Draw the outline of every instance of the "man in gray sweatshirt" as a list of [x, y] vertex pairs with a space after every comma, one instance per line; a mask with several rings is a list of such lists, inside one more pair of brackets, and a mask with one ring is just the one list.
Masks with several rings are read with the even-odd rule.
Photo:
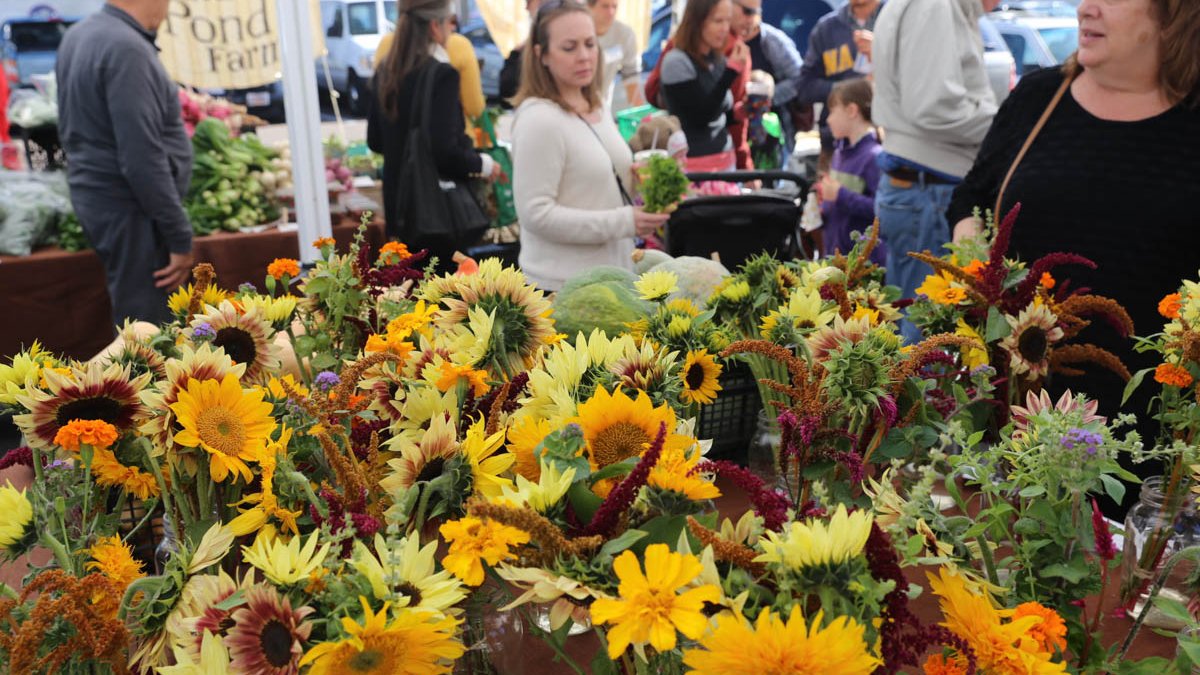
[[[931, 271], [926, 265], [908, 257], [907, 252], [929, 250], [938, 255], [951, 236], [945, 214], [954, 188], [968, 172], [997, 110], [985, 67], [979, 19], [1000, 0], [888, 0], [875, 23], [873, 51], [875, 87], [872, 118], [886, 131], [879, 165], [883, 172], [875, 200], [882, 236], [888, 245], [887, 282], [900, 287], [905, 298], [913, 298], [916, 288]], [[905, 339], [911, 342], [920, 337], [912, 323], [902, 322]]]
[[71, 28], [63, 38], [57, 60], [59, 131], [67, 158], [71, 198], [81, 226], [105, 267], [114, 322], [130, 319], [160, 322], [171, 318], [166, 306], [167, 294], [188, 280], [192, 263], [192, 230], [182, 205], [192, 170], [191, 144], [184, 129], [176, 87], [159, 61], [154, 33], [166, 18], [169, 0], [111, 0], [100, 11]]

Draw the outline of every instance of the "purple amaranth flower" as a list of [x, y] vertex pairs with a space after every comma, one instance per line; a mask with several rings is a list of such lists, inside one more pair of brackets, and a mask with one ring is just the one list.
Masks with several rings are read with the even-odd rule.
[[658, 434], [632, 471], [610, 493], [597, 510], [588, 526], [582, 531], [582, 536], [604, 535], [609, 537], [620, 521], [621, 517], [633, 504], [641, 488], [646, 484], [651, 471], [660, 458], [665, 442], [667, 430], [666, 423], [661, 423]]
[[323, 371], [314, 378], [314, 385], [318, 388], [324, 391], [328, 391], [340, 383], [340, 379], [338, 375], [331, 371]]
[[851, 483], [860, 483], [865, 476], [865, 470], [862, 457], [854, 450], [849, 452], [839, 452], [834, 454], [833, 458], [844, 466], [848, 470]]
[[1113, 560], [1118, 553], [1107, 521], [1101, 512], [1097, 501], [1093, 497], [1092, 504], [1092, 519], [1096, 552], [1105, 562]]
[[895, 425], [898, 418], [898, 408], [895, 400], [889, 395], [884, 395], [878, 402], [878, 411], [881, 418], [887, 427], [891, 427]]
[[192, 330], [192, 336], [194, 340], [207, 340], [215, 337], [216, 333], [209, 323], [203, 322], [194, 327]]
[[747, 494], [755, 513], [763, 518], [765, 527], [770, 530], [779, 531], [787, 520], [787, 511], [792, 505], [789, 498], [782, 492], [766, 489], [764, 482], [746, 468], [726, 460], [707, 460], [697, 465], [701, 470], [726, 477]]

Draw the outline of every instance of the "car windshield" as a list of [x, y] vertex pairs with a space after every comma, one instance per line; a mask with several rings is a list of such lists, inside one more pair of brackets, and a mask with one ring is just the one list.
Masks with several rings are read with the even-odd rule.
[[1038, 31], [1053, 56], [1058, 63], [1062, 63], [1077, 49], [1078, 41], [1078, 27], [1074, 26], [1066, 27], [1042, 28]]
[[998, 51], [1008, 51], [1006, 44], [998, 29], [995, 26], [988, 18], [982, 17], [979, 21], [985, 51], [991, 52]]
[[18, 52], [39, 51], [56, 51], [63, 36], [70, 24], [63, 22], [22, 22], [9, 25], [11, 41]]
[[350, 35], [370, 35], [379, 33], [377, 6], [375, 2], [361, 2], [348, 5], [347, 12]]
[[389, 0], [384, 2], [384, 7], [385, 19], [392, 24], [395, 25], [398, 19], [398, 3], [394, 1]]

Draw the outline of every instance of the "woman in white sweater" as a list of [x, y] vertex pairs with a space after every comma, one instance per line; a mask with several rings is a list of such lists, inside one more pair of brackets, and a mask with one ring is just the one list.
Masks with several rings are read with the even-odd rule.
[[542, 5], [535, 18], [524, 59], [521, 88], [516, 98], [517, 110], [513, 128], [514, 190], [521, 231], [520, 266], [530, 280], [543, 290], [558, 291], [566, 280], [589, 268], [602, 265], [630, 268], [635, 236], [647, 236], [665, 223], [667, 215], [649, 214], [632, 205], [626, 188], [631, 182], [632, 153], [601, 103], [602, 78], [598, 42], [592, 17], [585, 6], [568, 1], [551, 0]]

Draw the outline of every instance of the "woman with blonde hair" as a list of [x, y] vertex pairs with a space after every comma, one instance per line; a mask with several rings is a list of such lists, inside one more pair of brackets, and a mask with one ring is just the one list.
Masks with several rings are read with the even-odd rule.
[[606, 265], [630, 268], [635, 236], [646, 236], [663, 225], [669, 216], [645, 213], [630, 200], [632, 153], [603, 107], [599, 44], [591, 14], [584, 5], [562, 0], [550, 0], [542, 4], [534, 18], [526, 48], [512, 134], [514, 161], [513, 187], [521, 229], [520, 267], [539, 288], [557, 291], [567, 279], [593, 266]]

